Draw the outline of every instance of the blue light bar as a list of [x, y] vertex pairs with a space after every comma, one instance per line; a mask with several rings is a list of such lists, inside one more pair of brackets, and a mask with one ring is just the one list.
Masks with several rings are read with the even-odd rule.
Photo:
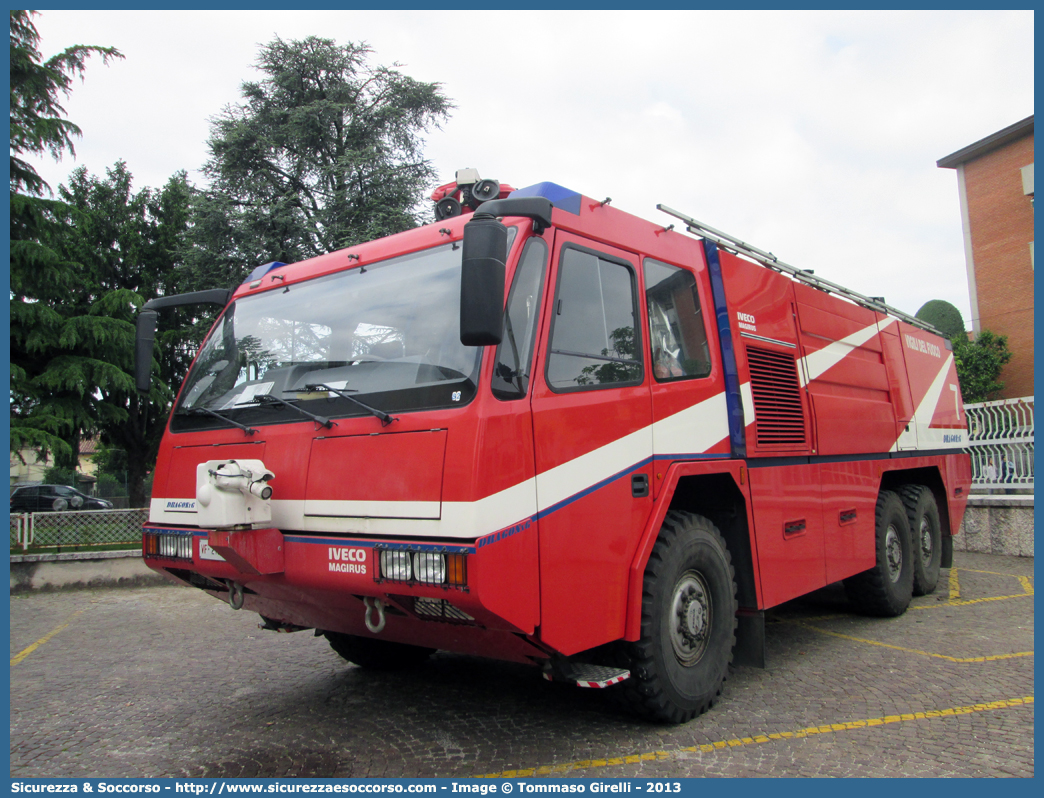
[[523, 197], [542, 197], [550, 200], [553, 206], [577, 215], [580, 213], [582, 195], [552, 182], [544, 182], [516, 190], [509, 195], [510, 198]]
[[247, 279], [247, 281], [253, 281], [261, 278], [272, 270], [286, 265], [285, 263], [276, 261], [257, 266], [250, 274]]

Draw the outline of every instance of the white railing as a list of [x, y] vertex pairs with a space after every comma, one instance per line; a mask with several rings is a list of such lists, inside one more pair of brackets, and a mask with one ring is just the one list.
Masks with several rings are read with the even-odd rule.
[[104, 510], [51, 512], [11, 514], [11, 549], [18, 547], [24, 550], [31, 548], [35, 549], [72, 550], [80, 548], [107, 548], [118, 545], [132, 548], [141, 545], [142, 526], [148, 519], [149, 509], [112, 510]]
[[1030, 396], [1013, 399], [965, 405], [969, 435], [969, 452], [971, 456], [973, 489], [1034, 490], [1034, 398]]

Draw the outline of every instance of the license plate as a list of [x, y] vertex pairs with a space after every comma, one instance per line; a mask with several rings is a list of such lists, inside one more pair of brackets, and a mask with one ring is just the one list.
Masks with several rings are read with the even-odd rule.
[[199, 555], [200, 559], [206, 560], [225, 561], [223, 557], [211, 547], [209, 545], [206, 539], [201, 538], [199, 542]]

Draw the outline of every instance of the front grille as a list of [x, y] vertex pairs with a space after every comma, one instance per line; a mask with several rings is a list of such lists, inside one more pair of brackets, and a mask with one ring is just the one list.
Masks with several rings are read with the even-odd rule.
[[452, 623], [473, 623], [475, 619], [463, 611], [443, 599], [436, 599], [417, 597], [414, 601], [413, 611], [419, 618]]

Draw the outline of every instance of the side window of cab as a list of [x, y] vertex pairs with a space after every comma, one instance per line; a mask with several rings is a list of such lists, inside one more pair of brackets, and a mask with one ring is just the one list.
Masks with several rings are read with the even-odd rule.
[[643, 376], [634, 273], [630, 265], [588, 250], [570, 247], [562, 249], [552, 323], [551, 340], [547, 368], [547, 385], [557, 392], [641, 384]]
[[711, 362], [705, 323], [694, 275], [687, 270], [651, 259], [646, 259], [643, 264], [653, 373], [656, 381], [663, 382], [703, 377], [710, 375]]

